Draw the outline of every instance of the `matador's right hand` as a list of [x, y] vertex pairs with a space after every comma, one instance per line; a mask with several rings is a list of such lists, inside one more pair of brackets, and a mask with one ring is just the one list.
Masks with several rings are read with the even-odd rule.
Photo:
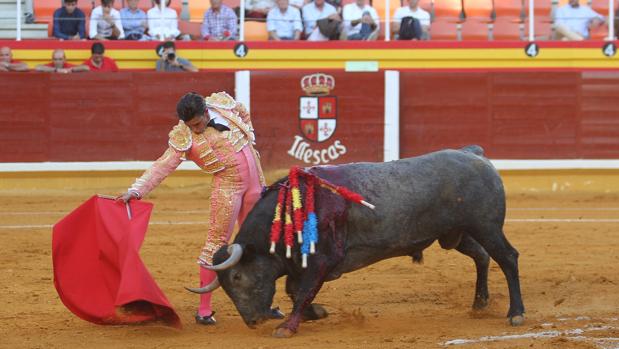
[[138, 198], [135, 192], [127, 192], [115, 198], [115, 200], [120, 202], [121, 201], [125, 203], [126, 203], [133, 199], [137, 199]]

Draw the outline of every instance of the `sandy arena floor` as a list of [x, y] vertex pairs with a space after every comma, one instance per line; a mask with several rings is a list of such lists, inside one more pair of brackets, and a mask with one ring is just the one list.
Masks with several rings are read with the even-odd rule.
[[[331, 313], [327, 319], [303, 324], [295, 337], [286, 340], [270, 338], [270, 333], [278, 323], [272, 320], [256, 330], [247, 329], [222, 289], [215, 292], [214, 303], [219, 323], [216, 327], [198, 326], [192, 321], [198, 298], [184, 290], [183, 286], [197, 285], [198, 268], [194, 261], [203, 241], [204, 226], [199, 224], [178, 225], [174, 222], [203, 222], [207, 220], [208, 184], [198, 184], [181, 187], [163, 185], [148, 199], [156, 204], [151, 222], [161, 223], [150, 226], [141, 253], [146, 265], [181, 317], [185, 328], [179, 331], [158, 325], [120, 326], [97, 326], [77, 318], [62, 305], [53, 286], [51, 251], [51, 225], [95, 193], [115, 194], [131, 181], [129, 176], [114, 186], [93, 180], [88, 186], [72, 190], [0, 190], [0, 290], [3, 305], [0, 314], [0, 348], [370, 348], [611, 348], [619, 348], [619, 254], [615, 250], [619, 244], [619, 194], [597, 192], [509, 193], [505, 230], [509, 240], [519, 251], [522, 292], [527, 311], [525, 326], [515, 328], [507, 325], [505, 315], [508, 308], [507, 284], [497, 264], [491, 263], [489, 286], [491, 302], [487, 310], [477, 314], [471, 311], [474, 289], [475, 274], [473, 261], [455, 251], [443, 251], [435, 244], [426, 251], [424, 265], [413, 265], [408, 257], [384, 261], [325, 285], [316, 299]], [[291, 307], [280, 279], [274, 303], [287, 313]], [[205, 211], [201, 215], [186, 211]]]

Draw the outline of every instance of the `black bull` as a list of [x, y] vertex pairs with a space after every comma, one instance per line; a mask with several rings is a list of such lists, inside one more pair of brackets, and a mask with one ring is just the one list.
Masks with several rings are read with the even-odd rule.
[[237, 308], [246, 324], [252, 326], [268, 319], [275, 290], [275, 279], [287, 275], [286, 290], [293, 302], [292, 313], [274, 332], [274, 336], [287, 337], [296, 333], [300, 321], [325, 317], [327, 311], [312, 302], [324, 282], [337, 279], [344, 273], [350, 272], [391, 257], [412, 256], [414, 261], [420, 259], [423, 250], [437, 240], [443, 248], [456, 250], [472, 258], [476, 264], [477, 278], [473, 308], [480, 309], [488, 304], [487, 277], [490, 257], [497, 262], [506, 277], [510, 298], [510, 306], [507, 315], [512, 326], [523, 323], [524, 308], [521, 297], [518, 272], [518, 252], [510, 245], [503, 232], [506, 204], [502, 182], [496, 170], [483, 155], [483, 150], [477, 146], [470, 146], [459, 150], [444, 150], [417, 157], [384, 163], [355, 163], [336, 166], [321, 166], [310, 169], [319, 177], [362, 194], [366, 200], [376, 206], [375, 210], [349, 202], [325, 189], [316, 189], [316, 208], [319, 224], [319, 239], [315, 255], [310, 256], [307, 269], [302, 269], [299, 247], [296, 243], [291, 260], [286, 258], [283, 242], [278, 243], [275, 255], [269, 253], [270, 229], [277, 200], [277, 190], [269, 190], [257, 203], [243, 224], [231, 248], [221, 248], [215, 256], [214, 264], [225, 265], [225, 269], [218, 271], [218, 280]]

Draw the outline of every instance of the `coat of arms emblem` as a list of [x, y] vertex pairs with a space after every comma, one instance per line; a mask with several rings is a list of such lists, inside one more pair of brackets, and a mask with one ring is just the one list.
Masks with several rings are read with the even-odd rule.
[[335, 79], [329, 75], [318, 73], [303, 77], [301, 81], [301, 86], [307, 96], [301, 96], [299, 100], [299, 116], [301, 132], [309, 140], [316, 142], [323, 142], [329, 139], [334, 134], [337, 123], [337, 97], [328, 95], [335, 86]]

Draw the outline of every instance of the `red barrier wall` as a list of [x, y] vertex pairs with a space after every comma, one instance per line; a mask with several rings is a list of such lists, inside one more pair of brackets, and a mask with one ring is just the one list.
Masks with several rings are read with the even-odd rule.
[[[175, 108], [178, 98], [190, 90], [205, 94], [222, 90], [234, 94], [234, 73], [165, 74], [146, 72], [135, 73], [67, 75], [36, 74], [3, 74], [0, 84], [0, 99], [13, 102], [0, 111], [0, 162], [80, 161], [154, 160], [166, 148], [168, 132], [176, 122]], [[332, 73], [336, 84], [326, 97], [309, 97], [301, 87], [301, 79], [310, 73], [255, 72], [251, 76], [252, 117], [264, 166], [280, 168], [297, 164], [302, 165], [382, 160], [383, 106], [384, 74], [358, 74]], [[312, 140], [300, 131], [300, 96], [331, 103], [329, 113], [323, 115], [330, 136], [323, 140]], [[318, 133], [318, 122], [313, 129]]]
[[616, 94], [619, 89], [619, 72], [543, 72], [534, 72], [425, 73], [415, 72], [404, 72], [401, 76], [401, 157], [411, 156], [443, 148], [455, 148], [474, 143], [482, 145], [489, 157], [504, 159], [619, 158], [619, 99]]
[[0, 81], [0, 96], [3, 106], [0, 110], [0, 162], [79, 161], [153, 160], [166, 148], [168, 131], [177, 121], [175, 107], [179, 97], [191, 90], [206, 94], [222, 90], [234, 92], [234, 73], [203, 73], [197, 74], [175, 73], [123, 73], [110, 74], [73, 74], [69, 75], [33, 73], [29, 74], [2, 74]]
[[[448, 147], [455, 148], [474, 143], [482, 145], [489, 156], [496, 159], [619, 158], [619, 72], [402, 72], [401, 77], [401, 156], [406, 157]], [[47, 74], [2, 74], [0, 81], [0, 150], [0, 162], [153, 160], [166, 148], [168, 130], [176, 123], [175, 106], [179, 97], [190, 90], [206, 94], [219, 90], [234, 91], [234, 73], [210, 72], [194, 74], [161, 74], [149, 72], [125, 72], [116, 74], [53, 75]], [[383, 160], [384, 74], [331, 72], [335, 86], [325, 96], [311, 97], [301, 87], [301, 80], [314, 72], [258, 71], [251, 74], [252, 116], [264, 165], [268, 168], [283, 168], [294, 164], [303, 165]], [[320, 119], [299, 119], [304, 108]]]

